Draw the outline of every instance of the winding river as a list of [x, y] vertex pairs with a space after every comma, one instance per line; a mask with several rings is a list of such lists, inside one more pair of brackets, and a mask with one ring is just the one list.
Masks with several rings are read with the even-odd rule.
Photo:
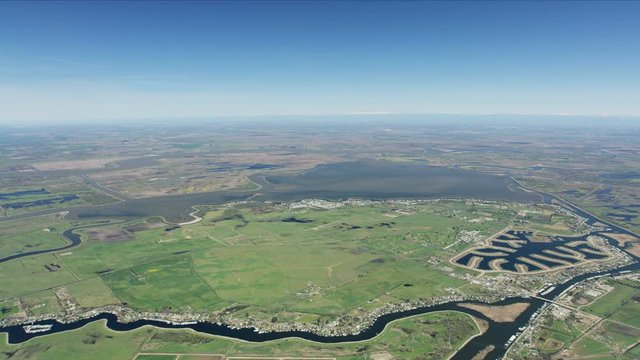
[[68, 243], [63, 246], [55, 248], [38, 250], [34, 251], [24, 252], [11, 255], [0, 259], [0, 263], [19, 258], [24, 257], [32, 256], [40, 254], [56, 252], [69, 249], [74, 247], [80, 245], [81, 241], [81, 236], [74, 231], [78, 229], [92, 227], [109, 224], [117, 224], [122, 223], [125, 221], [111, 222], [105, 221], [101, 221], [89, 225], [79, 226], [65, 230], [62, 234], [62, 238]]
[[460, 306], [464, 303], [483, 304], [479, 302], [450, 302], [382, 315], [367, 329], [357, 334], [340, 336], [324, 336], [302, 331], [272, 332], [259, 333], [252, 328], [233, 329], [223, 324], [218, 324], [202, 322], [187, 324], [175, 324], [154, 320], [141, 320], [125, 323], [119, 321], [115, 315], [108, 313], [101, 313], [93, 317], [69, 323], [61, 323], [55, 320], [46, 320], [32, 323], [36, 325], [51, 325], [50, 329], [44, 332], [28, 333], [19, 325], [0, 328], [0, 332], [8, 332], [8, 341], [13, 344], [20, 343], [39, 336], [77, 329], [95, 321], [106, 320], [106, 326], [115, 331], [129, 331], [145, 326], [153, 326], [166, 329], [190, 329], [203, 333], [254, 342], [261, 342], [294, 337], [322, 343], [336, 343], [369, 340], [380, 334], [390, 322], [411, 316], [420, 315], [441, 311], [459, 311], [479, 318], [488, 322], [489, 327], [486, 332], [473, 338], [454, 354], [451, 359], [459, 360], [470, 359], [488, 346], [494, 346], [493, 350], [488, 353], [486, 358], [493, 359], [500, 358], [506, 353], [509, 338], [527, 325], [537, 311], [541, 309], [547, 301], [552, 301], [570, 287], [582, 281], [598, 276], [615, 275], [628, 271], [640, 270], [640, 262], [635, 262], [620, 268], [608, 271], [585, 273], [555, 287], [555, 289], [540, 298], [532, 298], [516, 297], [508, 298], [490, 305], [500, 306], [523, 302], [531, 305], [512, 322], [506, 323], [495, 322], [490, 319], [480, 312]]

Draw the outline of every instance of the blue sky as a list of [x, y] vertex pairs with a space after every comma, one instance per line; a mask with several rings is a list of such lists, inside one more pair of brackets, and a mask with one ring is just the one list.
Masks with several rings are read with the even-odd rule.
[[640, 2], [363, 2], [240, 2], [233, 3], [215, 2], [160, 3], [0, 2], [0, 123], [121, 118], [281, 114], [412, 113], [511, 113], [640, 115]]

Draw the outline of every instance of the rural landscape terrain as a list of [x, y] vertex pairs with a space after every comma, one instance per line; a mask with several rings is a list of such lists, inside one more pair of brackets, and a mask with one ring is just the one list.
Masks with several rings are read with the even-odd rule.
[[0, 360], [640, 360], [640, 5], [640, 1], [608, 0], [545, 1], [177, 0], [66, 0], [44, 1], [2, 0], [0, 4]]
[[380, 115], [328, 120], [322, 118], [222, 120], [214, 124], [192, 120], [181, 125], [135, 125], [31, 127], [4, 127], [0, 133], [0, 348], [0, 359], [361, 359], [634, 359], [640, 356], [640, 241], [640, 127], [618, 117], [606, 125], [587, 119], [567, 117], [561, 126], [554, 119], [443, 116], [426, 118]]

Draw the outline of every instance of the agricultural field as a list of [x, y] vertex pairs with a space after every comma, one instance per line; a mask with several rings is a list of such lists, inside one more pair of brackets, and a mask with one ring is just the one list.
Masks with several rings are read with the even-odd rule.
[[601, 317], [607, 318], [633, 327], [640, 328], [640, 283], [631, 281], [613, 281], [608, 284], [613, 287], [613, 290], [599, 298], [593, 303], [582, 310]]
[[640, 360], [640, 66], [639, 1], [254, 1], [46, 1], [0, 1], [0, 360], [395, 360]]
[[32, 219], [26, 220], [18, 220], [0, 223], [0, 253], [0, 257], [34, 251], [55, 248], [63, 246], [68, 243], [58, 234], [69, 226], [67, 221], [62, 220], [60, 215], [55, 214], [38, 217], [36, 222]]
[[[47, 179], [46, 181], [23, 181], [20, 177], [20, 187], [10, 186], [18, 180], [16, 178], [0, 178], [0, 220], [3, 217], [54, 209], [61, 209], [81, 205], [102, 205], [112, 203], [118, 200], [107, 194], [90, 187], [83, 180], [73, 177], [72, 178]], [[28, 187], [29, 183], [33, 182], [33, 187]], [[42, 186], [39, 189], [36, 186]]]
[[[324, 203], [325, 208], [302, 203], [247, 202], [233, 205], [201, 207], [202, 220], [183, 226], [164, 223], [158, 218], [114, 222], [67, 222], [56, 216], [45, 217], [33, 231], [55, 237], [71, 226], [82, 239], [80, 245], [67, 250], [10, 260], [0, 264], [0, 279], [2, 318], [51, 314], [68, 314], [119, 305], [140, 312], [168, 314], [206, 314], [220, 312], [251, 323], [292, 323], [322, 325], [339, 318], [346, 324], [357, 323], [360, 317], [387, 305], [449, 296], [487, 294], [488, 288], [469, 282], [477, 273], [449, 262], [458, 254], [507, 229], [514, 228], [545, 234], [582, 231], [572, 218], [555, 214], [548, 206], [505, 202], [469, 202], [468, 201], [378, 202], [363, 201]], [[432, 322], [422, 322], [415, 319], [399, 322], [380, 338], [362, 345], [306, 346], [319, 356], [348, 358], [362, 353], [392, 353], [394, 358], [411, 357], [417, 350], [438, 359], [456, 346], [438, 343], [439, 330], [452, 336], [446, 343], [458, 344], [476, 330], [468, 316], [459, 314], [441, 314]], [[198, 342], [187, 347], [170, 341], [172, 332], [146, 329], [133, 332], [141, 335], [134, 346], [123, 356], [132, 358], [138, 352], [148, 358], [152, 352], [187, 353], [201, 346], [203, 352], [237, 356], [241, 354], [289, 354], [303, 356], [301, 341], [289, 340], [266, 345], [249, 345], [192, 335], [177, 337]], [[88, 342], [72, 346], [111, 345], [118, 336], [93, 324], [75, 332], [92, 332], [82, 336]], [[17, 354], [37, 353], [48, 346], [45, 340], [67, 335], [61, 334], [31, 341], [20, 346]], [[16, 227], [30, 233], [20, 221], [0, 224], [8, 229]], [[64, 354], [75, 349], [56, 347], [47, 354]], [[418, 336], [426, 331], [434, 333], [433, 337]], [[12, 252], [22, 249], [15, 243]], [[407, 341], [415, 342], [415, 346], [406, 346]]]
[[79, 280], [62, 261], [56, 255], [48, 253], [15, 259], [0, 263], [0, 296], [4, 299], [34, 292], [44, 289], [50, 288]]
[[[524, 343], [518, 344], [512, 353], [514, 359], [570, 358], [575, 359], [636, 359], [640, 346], [640, 327], [637, 319], [640, 312], [640, 281], [627, 279], [616, 279], [587, 284], [576, 290], [570, 292], [562, 301], [563, 307], [553, 306], [542, 315], [542, 319], [534, 327], [533, 333], [526, 336]], [[570, 309], [575, 306], [575, 311]]]
[[[288, 205], [256, 203], [218, 208], [207, 213], [199, 223], [185, 226], [166, 225], [154, 220], [90, 226], [75, 230], [83, 239], [81, 246], [54, 255], [45, 254], [0, 264], [9, 273], [22, 275], [6, 279], [2, 294], [5, 299], [28, 293], [37, 298], [46, 283], [48, 289], [64, 286], [79, 304], [99, 305], [96, 299], [106, 298], [104, 305], [113, 304], [114, 297], [131, 308], [143, 311], [213, 311], [240, 304], [245, 306], [238, 316], [272, 317], [275, 312], [286, 319], [330, 317], [348, 313], [357, 308], [372, 309], [389, 302], [434, 298], [459, 293], [468, 282], [454, 274], [467, 274], [467, 270], [447, 263], [456, 253], [511, 225], [517, 218], [519, 226], [524, 226], [518, 214], [523, 205], [512, 203], [470, 203], [451, 201], [409, 205], [374, 203], [363, 206], [344, 206], [329, 210], [312, 208], [290, 209]], [[59, 266], [53, 272], [46, 270], [47, 263]], [[12, 271], [16, 266], [29, 268], [27, 272]], [[97, 286], [96, 292], [84, 290], [85, 285], [91, 288]], [[93, 300], [84, 300], [91, 293]]]
[[[345, 206], [335, 209], [288, 209], [288, 205], [257, 204], [221, 208], [208, 212], [199, 223], [182, 227], [163, 224], [151, 219], [120, 224], [103, 224], [75, 229], [83, 238], [80, 246], [54, 254], [44, 254], [1, 263], [3, 274], [15, 274], [4, 280], [1, 292], [4, 299], [29, 295], [33, 302], [42, 297], [45, 304], [55, 287], [65, 287], [79, 305], [100, 306], [98, 299], [105, 299], [104, 305], [113, 304], [114, 297], [136, 310], [212, 311], [236, 304], [249, 305], [244, 311], [260, 317], [275, 311], [287, 313], [284, 317], [298, 317], [311, 313], [311, 318], [344, 314], [358, 307], [374, 308], [386, 302], [448, 295], [453, 288], [461, 287], [467, 283], [450, 275], [466, 271], [447, 266], [447, 259], [469, 244], [459, 240], [459, 233], [474, 230], [479, 240], [508, 225], [520, 205], [473, 204], [468, 206], [463, 202], [440, 202], [418, 205], [373, 204], [368, 206]], [[48, 271], [46, 265], [55, 264], [55, 271]], [[17, 272], [17, 267], [29, 270]]]
[[[41, 359], [46, 355], [47, 360], [79, 359], [176, 359], [179, 354], [181, 359], [218, 359], [248, 357], [326, 358], [347, 359], [361, 359], [365, 357], [385, 359], [414, 359], [419, 356], [425, 359], [443, 359], [450, 355], [468, 339], [480, 332], [473, 319], [469, 315], [453, 312], [441, 312], [400, 320], [388, 325], [384, 332], [376, 338], [367, 341], [342, 344], [321, 344], [295, 339], [280, 340], [262, 344], [258, 343], [249, 343], [218, 337], [202, 335], [187, 330], [163, 330], [147, 327], [124, 333], [114, 332], [105, 328], [104, 322], [96, 322], [77, 330], [34, 339], [19, 345], [7, 345], [4, 339], [5, 334], [0, 334], [0, 359]], [[212, 354], [211, 357], [199, 356], [188, 354]]]
[[[103, 223], [85, 218], [66, 220], [55, 215], [0, 223], [0, 252], [8, 255], [63, 246], [62, 231], [76, 226], [82, 244], [67, 250], [15, 259], [0, 264], [0, 319], [28, 316], [74, 316], [92, 309], [126, 308], [141, 313], [207, 315], [220, 313], [248, 324], [296, 324], [324, 326], [339, 318], [348, 327], [385, 305], [468, 296], [497, 299], [502, 295], [536, 291], [549, 281], [541, 274], [521, 274], [505, 271], [482, 272], [456, 264], [452, 259], [508, 231], [527, 232], [533, 242], [560, 236], [572, 237], [587, 230], [572, 217], [548, 206], [505, 202], [443, 201], [423, 203], [382, 203], [365, 201], [331, 208], [263, 202], [198, 207], [202, 221], [187, 225], [168, 224], [163, 218], [129, 218]], [[555, 135], [531, 133], [527, 153], [515, 151], [520, 134], [501, 133], [499, 137], [479, 130], [434, 135], [408, 128], [388, 132], [380, 128], [343, 130], [339, 126], [325, 130], [324, 135], [258, 126], [242, 132], [230, 125], [229, 129], [204, 129], [201, 133], [179, 129], [151, 131], [132, 128], [102, 129], [67, 142], [50, 142], [47, 133], [37, 134], [38, 140], [0, 155], [2, 204], [34, 203], [28, 206], [2, 207], [2, 216], [110, 203], [134, 198], [228, 190], [250, 190], [260, 194], [263, 185], [248, 180], [252, 174], [299, 174], [316, 165], [359, 158], [476, 170], [491, 174], [512, 176], [523, 184], [567, 198], [611, 220], [604, 185], [623, 206], [612, 213], [634, 215], [632, 179], [607, 176], [614, 167], [636, 167], [633, 156], [616, 154], [616, 164], [593, 170], [592, 165], [610, 157], [599, 152], [603, 146], [598, 140], [580, 145], [580, 156], [564, 156], [576, 152], [575, 144], [559, 144]], [[126, 334], [134, 339], [116, 350], [115, 345], [122, 335], [93, 324], [74, 332], [39, 338], [18, 346], [6, 346], [14, 359], [46, 356], [64, 358], [71, 353], [99, 353], [106, 358], [175, 359], [180, 353], [180, 359], [197, 359], [196, 353], [221, 354], [227, 357], [276, 356], [339, 358], [414, 358], [421, 352], [428, 358], [442, 359], [475, 330], [468, 332], [469, 316], [450, 315], [425, 324], [413, 319], [393, 324], [381, 338], [361, 344], [316, 346], [293, 339], [269, 344], [250, 344], [182, 332], [145, 328]], [[549, 355], [569, 347], [576, 353], [617, 354], [635, 335], [632, 324], [612, 322], [619, 318], [632, 319], [636, 310], [629, 301], [612, 311], [585, 293], [584, 313], [613, 311], [609, 322], [594, 325], [588, 317], [548, 323], [544, 335], [549, 340], [539, 346]], [[76, 196], [61, 202], [37, 202], [68, 195]], [[635, 218], [614, 218], [618, 224], [631, 225]], [[548, 269], [552, 276], [579, 269]], [[440, 332], [456, 336], [441, 343]], [[53, 343], [55, 339], [72, 344], [64, 347]], [[573, 342], [585, 330], [588, 334]], [[482, 143], [494, 144], [487, 150]], [[627, 354], [640, 351], [632, 347]]]

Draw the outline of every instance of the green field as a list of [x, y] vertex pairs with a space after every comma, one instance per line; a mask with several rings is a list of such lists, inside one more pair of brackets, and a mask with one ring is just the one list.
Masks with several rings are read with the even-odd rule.
[[[517, 344], [513, 359], [517, 360], [526, 359], [562, 358], [581, 359], [637, 359], [637, 343], [640, 339], [640, 329], [637, 325], [638, 319], [638, 304], [640, 292], [640, 283], [627, 279], [608, 279], [605, 284], [612, 286], [612, 290], [599, 298], [591, 304], [582, 308], [586, 313], [572, 312], [565, 316], [558, 318], [551, 314], [543, 314], [541, 325], [537, 327], [531, 337], [533, 342], [525, 345]], [[583, 296], [580, 290], [578, 296]]]
[[59, 215], [53, 215], [43, 216], [33, 219], [6, 222], [0, 223], [0, 258], [10, 255], [64, 246], [68, 243], [59, 236], [59, 232], [68, 226], [68, 223], [60, 219]]
[[54, 255], [50, 254], [42, 254], [31, 256], [0, 263], [0, 297], [5, 298], [50, 288], [77, 280], [75, 276], [71, 273], [60, 259]]
[[[275, 313], [281, 318], [296, 321], [328, 319], [355, 311], [366, 311], [389, 303], [450, 295], [456, 289], [474, 294], [478, 287], [451, 275], [474, 272], [449, 264], [448, 260], [471, 245], [457, 240], [462, 231], [477, 231], [480, 240], [516, 223], [518, 227], [558, 226], [559, 218], [545, 215], [548, 210], [532, 212], [526, 224], [518, 213], [524, 205], [512, 203], [465, 203], [458, 200], [414, 204], [375, 203], [365, 206], [344, 206], [329, 210], [308, 208], [292, 209], [286, 204], [251, 203], [246, 205], [211, 208], [200, 223], [179, 227], [163, 224], [154, 219], [115, 224], [105, 224], [77, 229], [83, 240], [80, 246], [55, 254], [45, 254], [17, 259], [0, 264], [0, 300], [8, 302], [7, 309], [20, 297], [28, 298], [27, 307], [35, 313], [58, 308], [51, 299], [54, 290], [64, 288], [81, 309], [121, 303], [139, 311], [212, 311], [242, 305], [243, 310], [237, 315], [271, 319]], [[30, 231], [58, 241], [65, 224], [53, 217], [46, 217], [37, 227], [31, 224]], [[9, 235], [2, 245], [11, 251], [19, 251], [21, 242], [10, 244]], [[17, 232], [27, 225], [16, 221]]]
[[[414, 204], [375, 203], [364, 206], [342, 206], [334, 209], [290, 208], [288, 204], [252, 203], [210, 208], [199, 223], [174, 227], [153, 219], [93, 224], [75, 222], [66, 226], [86, 225], [76, 230], [83, 238], [78, 247], [52, 254], [42, 254], [0, 263], [0, 304], [5, 318], [21, 314], [36, 315], [67, 311], [83, 311], [109, 305], [124, 305], [134, 310], [170, 313], [199, 313], [208, 316], [213, 312], [224, 311], [238, 319], [268, 323], [311, 323], [322, 326], [339, 318], [348, 326], [370, 311], [388, 304], [460, 294], [475, 294], [488, 291], [481, 286], [461, 279], [461, 275], [476, 273], [451, 264], [449, 260], [473, 244], [459, 240], [462, 232], [477, 231], [476, 243], [512, 225], [521, 228], [560, 227], [559, 220], [548, 216], [525, 220], [517, 215], [526, 205], [511, 203], [466, 203], [458, 200]], [[393, 353], [395, 357], [410, 357], [418, 353], [433, 353], [432, 358], [441, 358], [455, 348], [424, 333], [447, 333], [448, 343], [457, 344], [476, 330], [467, 316], [458, 315], [437, 315], [435, 322], [406, 321], [372, 344], [321, 347], [319, 352], [328, 356], [361, 357], [376, 351]], [[273, 345], [242, 345], [197, 336], [207, 354], [218, 349], [213, 343], [222, 345], [225, 353], [281, 353], [302, 354], [300, 341], [283, 341]], [[169, 332], [154, 331], [151, 340], [141, 335], [132, 351], [144, 341], [146, 352], [192, 352], [199, 346], [189, 343], [188, 347], [170, 341]], [[92, 347], [82, 343], [47, 350], [47, 354], [66, 354], [104, 346], [109, 349], [115, 341], [97, 325], [90, 325], [94, 334], [83, 335]], [[55, 227], [55, 232], [32, 228], [56, 239], [65, 226], [43, 222], [37, 226]], [[24, 344], [18, 354], [40, 353], [47, 345], [34, 345], [31, 349]], [[43, 344], [50, 339], [66, 336], [62, 334], [35, 340], [28, 344]], [[180, 338], [192, 339], [194, 335], [181, 332]], [[123, 358], [132, 357], [124, 348], [112, 351], [123, 351]], [[146, 329], [132, 334], [146, 334]], [[13, 358], [29, 358], [22, 355]]]
[[220, 307], [215, 305], [222, 302], [216, 294], [215, 290], [202, 280], [193, 270], [193, 264], [189, 255], [184, 255], [179, 257], [173, 258], [169, 261], [157, 262], [134, 267], [130, 269], [122, 270], [103, 276], [103, 280], [112, 290], [115, 295], [129, 306], [139, 309], [180, 311], [189, 308], [214, 310]]
[[640, 328], [640, 286], [637, 282], [625, 281], [611, 281], [608, 285], [614, 286], [613, 290], [600, 298], [592, 304], [584, 309], [585, 311], [638, 328]]
[[600, 340], [610, 348], [614, 349], [617, 353], [621, 353], [639, 341], [640, 337], [640, 329], [612, 322], [607, 322], [598, 329], [597, 333]]
[[440, 312], [401, 320], [390, 324], [380, 336], [368, 341], [344, 344], [321, 344], [295, 339], [287, 339], [264, 343], [250, 343], [199, 334], [184, 330], [162, 330], [148, 327], [125, 333], [112, 332], [104, 327], [104, 322], [93, 323], [77, 330], [33, 339], [25, 343], [17, 345], [6, 345], [4, 334], [0, 334], [0, 359], [34, 359], [61, 360], [72, 359], [132, 359], [139, 353], [137, 359], [172, 359], [176, 356], [153, 355], [153, 353], [198, 354], [220, 354], [225, 356], [306, 357], [334, 357], [340, 359], [365, 359], [377, 354], [385, 354], [397, 359], [415, 359], [418, 355], [425, 359], [444, 359], [468, 339], [478, 333], [477, 327], [469, 315], [453, 312]]
[[607, 353], [609, 350], [606, 345], [600, 342], [589, 336], [586, 336], [577, 341], [573, 347], [575, 353], [579, 356], [587, 356], [600, 354]]
[[[452, 277], [448, 273], [464, 271], [460, 269], [442, 270], [448, 259], [467, 245], [462, 243], [444, 250], [445, 246], [454, 243], [461, 230], [477, 230], [487, 236], [508, 225], [515, 212], [511, 207], [498, 207], [494, 205], [469, 205], [459, 202], [444, 202], [412, 206], [402, 211], [389, 204], [353, 207], [347, 206], [332, 210], [290, 209], [280, 206], [257, 204], [243, 208], [222, 208], [209, 212], [200, 223], [173, 229], [165, 226], [123, 224], [134, 238], [124, 241], [105, 241], [90, 239], [86, 234], [101, 230], [113, 230], [114, 225], [83, 229], [83, 244], [59, 259], [81, 279], [99, 276], [121, 302], [140, 310], [181, 310], [188, 306], [192, 310], [213, 310], [234, 304], [251, 305], [250, 311], [271, 313], [275, 310], [332, 316], [345, 313], [359, 306], [371, 307], [370, 301], [384, 295], [396, 301], [447, 295], [446, 288], [463, 286], [467, 283]], [[82, 304], [82, 280], [70, 290]], [[490, 215], [492, 221], [474, 222], [468, 220]]]

